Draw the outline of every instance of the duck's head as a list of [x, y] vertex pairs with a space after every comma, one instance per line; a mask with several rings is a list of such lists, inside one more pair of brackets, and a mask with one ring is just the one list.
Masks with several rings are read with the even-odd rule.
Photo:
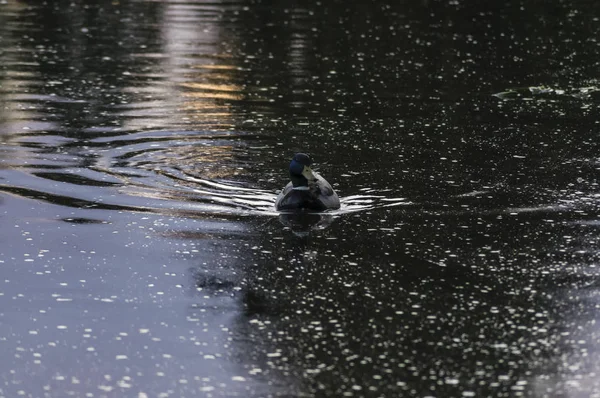
[[294, 188], [301, 187], [308, 187], [308, 181], [317, 180], [311, 168], [312, 161], [310, 157], [303, 153], [298, 153], [294, 155], [294, 156], [290, 164], [290, 175]]

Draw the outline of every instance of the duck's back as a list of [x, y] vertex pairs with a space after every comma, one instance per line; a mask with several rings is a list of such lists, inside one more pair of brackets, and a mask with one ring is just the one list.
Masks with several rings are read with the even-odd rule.
[[294, 189], [293, 185], [290, 181], [278, 196], [275, 205], [277, 210], [294, 210], [306, 208], [307, 209], [319, 211], [323, 210], [322, 206], [321, 206], [313, 200], [311, 200], [311, 195], [309, 190], [298, 189]]
[[339, 198], [329, 183], [319, 175], [315, 173], [317, 179], [313, 182], [309, 183], [309, 187], [295, 188], [291, 182], [287, 184], [278, 197], [275, 205], [278, 210], [288, 210], [305, 209], [318, 211], [338, 209], [340, 206]]

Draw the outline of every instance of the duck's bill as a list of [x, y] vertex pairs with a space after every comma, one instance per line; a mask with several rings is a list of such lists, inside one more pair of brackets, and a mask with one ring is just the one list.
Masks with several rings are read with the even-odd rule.
[[316, 180], [316, 177], [313, 172], [311, 168], [307, 166], [305, 166], [303, 170], [302, 175], [308, 180]]

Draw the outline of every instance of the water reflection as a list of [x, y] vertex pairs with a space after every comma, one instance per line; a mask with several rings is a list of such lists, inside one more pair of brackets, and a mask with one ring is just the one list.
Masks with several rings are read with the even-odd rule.
[[313, 214], [302, 212], [295, 212], [297, 213], [282, 214], [278, 217], [281, 224], [287, 227], [298, 237], [308, 237], [311, 230], [315, 230], [324, 229], [331, 225], [334, 220], [334, 216], [330, 214]]

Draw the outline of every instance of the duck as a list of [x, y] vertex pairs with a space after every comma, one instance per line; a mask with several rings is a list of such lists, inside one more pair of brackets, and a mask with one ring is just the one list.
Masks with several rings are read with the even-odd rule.
[[339, 197], [330, 184], [320, 175], [311, 169], [312, 161], [309, 155], [302, 153], [296, 153], [290, 162], [289, 171], [291, 181], [285, 186], [276, 199], [275, 206], [278, 211], [302, 210], [301, 209], [320, 212], [322, 211], [340, 209], [340, 203]]

